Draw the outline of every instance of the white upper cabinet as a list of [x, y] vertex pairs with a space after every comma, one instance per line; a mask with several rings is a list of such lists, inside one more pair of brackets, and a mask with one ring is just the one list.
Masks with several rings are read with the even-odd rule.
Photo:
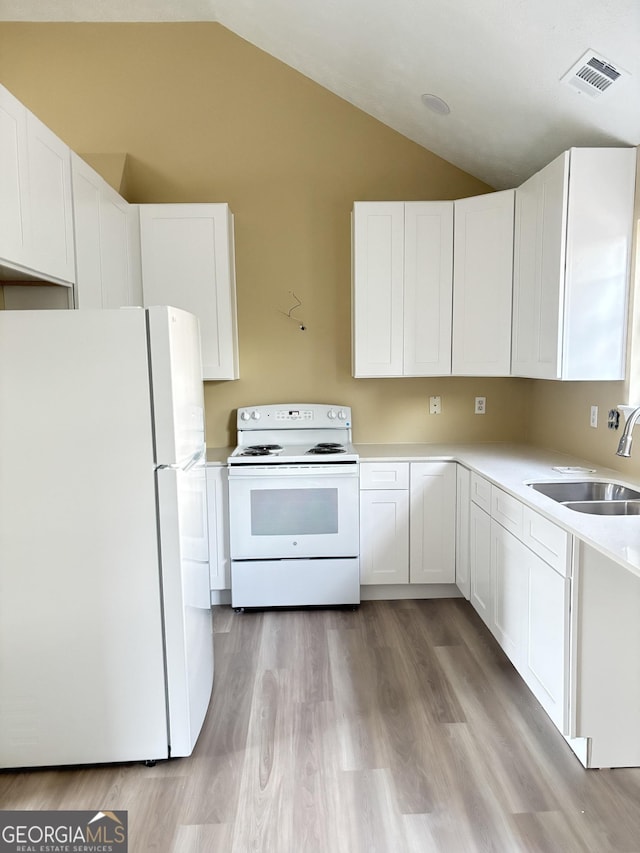
[[147, 204], [139, 206], [141, 239], [143, 295], [145, 306], [167, 304], [189, 311], [198, 316], [200, 325], [204, 380], [236, 379], [239, 375], [235, 283], [233, 216], [226, 203], [207, 204]]
[[30, 211], [32, 250], [37, 270], [63, 281], [73, 282], [75, 278], [75, 268], [70, 160], [70, 149], [38, 119], [33, 114], [27, 113], [27, 129]]
[[0, 258], [24, 267], [27, 259], [28, 220], [27, 199], [27, 177], [26, 108], [4, 88], [0, 85]]
[[352, 333], [353, 376], [360, 377], [422, 376], [449, 374], [451, 369], [451, 315], [453, 202], [355, 202], [353, 214], [353, 280]]
[[102, 177], [77, 155], [72, 154], [72, 174], [77, 277], [75, 304], [77, 308], [114, 308], [142, 304], [138, 210], [136, 206], [128, 204]]
[[4, 88], [0, 86], [0, 263], [19, 272], [18, 278], [34, 278], [71, 284], [75, 279], [75, 265], [73, 237], [70, 160], [70, 149], [51, 131]]
[[510, 372], [513, 265], [514, 189], [465, 199], [456, 200], [454, 204], [453, 322], [452, 374], [459, 375], [507, 376]]
[[453, 243], [453, 202], [406, 202], [405, 207], [405, 233], [404, 252], [405, 262], [404, 285], [404, 341], [403, 376], [447, 375], [451, 370], [451, 299]]
[[512, 374], [536, 378], [572, 380], [615, 380], [624, 378], [625, 368], [629, 262], [631, 245], [636, 153], [634, 149], [573, 149], [561, 155], [516, 190]]

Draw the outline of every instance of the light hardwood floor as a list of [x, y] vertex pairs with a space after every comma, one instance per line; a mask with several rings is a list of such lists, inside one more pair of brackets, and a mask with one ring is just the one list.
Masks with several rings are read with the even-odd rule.
[[302, 610], [236, 613], [225, 607], [215, 608], [216, 673], [213, 700], [194, 756], [145, 767], [141, 765], [0, 773], [0, 809], [128, 809], [131, 853], [248, 853], [254, 851], [273, 853], [430, 853], [544, 851], [550, 853], [637, 853], [640, 849], [640, 769], [584, 771], [467, 602], [453, 600], [366, 602], [357, 610]]

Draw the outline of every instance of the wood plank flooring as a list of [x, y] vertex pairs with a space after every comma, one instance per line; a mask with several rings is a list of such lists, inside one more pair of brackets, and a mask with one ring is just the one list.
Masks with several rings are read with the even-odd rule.
[[138, 765], [0, 772], [0, 809], [128, 809], [131, 853], [251, 853], [431, 853], [539, 851], [543, 853], [640, 853], [640, 769], [584, 770], [466, 601], [452, 600], [364, 602], [358, 610], [302, 610], [235, 613], [226, 607], [215, 608], [216, 673], [213, 699], [202, 734], [192, 758], [161, 762], [152, 768]]

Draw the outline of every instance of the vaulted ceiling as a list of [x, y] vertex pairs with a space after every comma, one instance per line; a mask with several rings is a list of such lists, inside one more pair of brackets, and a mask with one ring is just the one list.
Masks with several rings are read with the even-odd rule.
[[[640, 0], [359, 0], [76, 0], [0, 0], [0, 21], [215, 21], [419, 144], [497, 188], [516, 186], [563, 150], [573, 146], [640, 145]], [[583, 73], [582, 92], [562, 79], [587, 52], [593, 61]], [[427, 93], [447, 102], [448, 114], [432, 111], [421, 98]]]

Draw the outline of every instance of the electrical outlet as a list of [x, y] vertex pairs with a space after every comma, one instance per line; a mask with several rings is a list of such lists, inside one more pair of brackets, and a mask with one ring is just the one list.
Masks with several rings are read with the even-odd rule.
[[475, 414], [479, 414], [484, 415], [486, 412], [486, 397], [475, 397]]
[[598, 406], [592, 404], [590, 411], [590, 426], [593, 428], [597, 428], [598, 424]]
[[429, 413], [436, 415], [441, 414], [441, 396], [431, 396], [429, 402]]

